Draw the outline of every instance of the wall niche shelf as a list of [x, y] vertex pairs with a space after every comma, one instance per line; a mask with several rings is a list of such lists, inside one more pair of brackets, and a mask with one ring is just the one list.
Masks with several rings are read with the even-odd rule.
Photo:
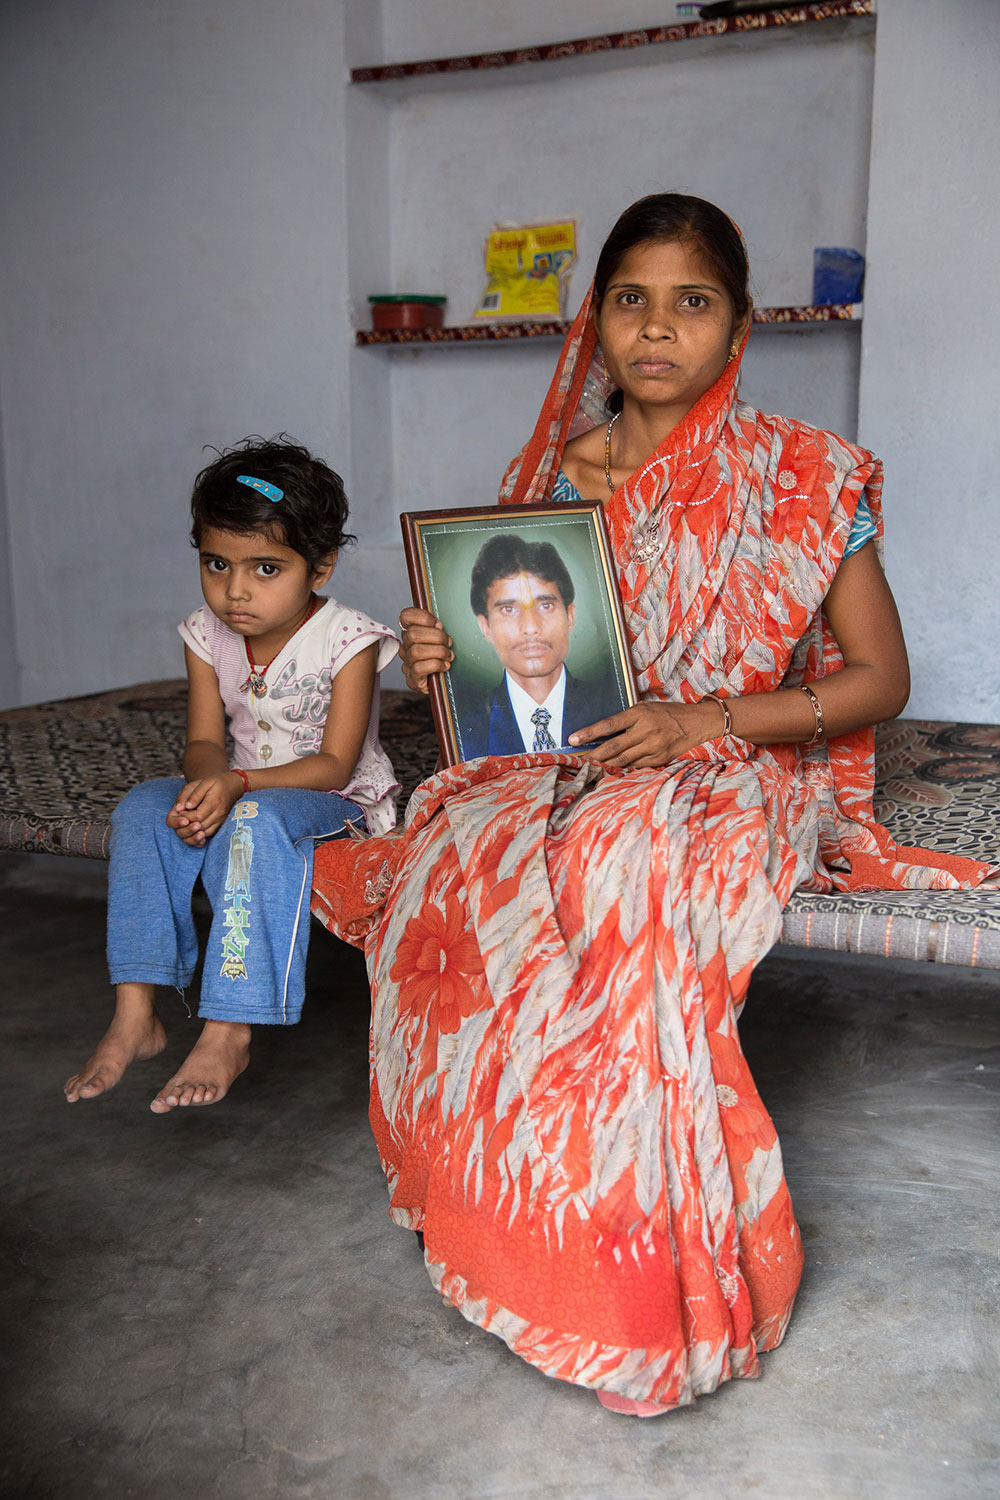
[[[562, 339], [571, 326], [569, 322], [546, 321], [504, 324], [479, 324], [415, 330], [356, 331], [355, 341], [358, 346], [454, 345], [510, 342], [528, 339]], [[825, 326], [834, 323], [861, 323], [862, 304], [809, 305], [755, 308], [753, 315], [753, 325], [767, 328], [782, 329]]]
[[529, 64], [546, 63], [616, 52], [623, 55], [638, 48], [701, 39], [758, 35], [766, 31], [784, 32], [815, 22], [874, 20], [874, 0], [824, 0], [784, 10], [761, 9], [741, 16], [675, 23], [509, 50], [354, 68], [350, 73], [352, 84], [373, 84], [430, 81], [454, 74], [482, 73]]

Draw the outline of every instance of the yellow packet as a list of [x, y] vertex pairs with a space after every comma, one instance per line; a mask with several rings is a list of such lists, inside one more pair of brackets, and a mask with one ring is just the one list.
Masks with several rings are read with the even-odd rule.
[[495, 226], [484, 243], [487, 283], [474, 314], [476, 320], [500, 322], [524, 320], [539, 321], [564, 319], [569, 276], [576, 259], [576, 221], [516, 226]]

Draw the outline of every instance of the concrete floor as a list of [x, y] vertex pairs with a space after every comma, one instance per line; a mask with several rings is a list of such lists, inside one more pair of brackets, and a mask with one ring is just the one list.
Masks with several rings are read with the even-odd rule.
[[231, 1500], [725, 1500], [750, 1495], [782, 1500], [980, 1500], [1000, 1493], [997, 1140], [1000, 985], [997, 974], [776, 953], [760, 969], [743, 1024], [745, 1049], [778, 1128], [807, 1250], [807, 1273], [786, 1345], [765, 1359], [762, 1380], [734, 1383], [686, 1410], [646, 1423], [606, 1414], [587, 1392], [546, 1380], [436, 1299], [413, 1237], [388, 1222], [384, 1186], [366, 1119], [366, 990], [361, 959], [317, 929], [311, 955], [311, 1003], [297, 1032], [260, 1034], [252, 1067], [222, 1105], [156, 1118], [146, 1104], [190, 1043], [196, 1025], [172, 1005], [168, 1054], [138, 1068], [103, 1102], [66, 1106], [59, 1087], [104, 1027], [110, 997], [103, 970], [102, 866], [8, 855], [0, 858], [4, 998], [3, 1269], [5, 1389], [1, 1500], [88, 1500], [91, 1496]]

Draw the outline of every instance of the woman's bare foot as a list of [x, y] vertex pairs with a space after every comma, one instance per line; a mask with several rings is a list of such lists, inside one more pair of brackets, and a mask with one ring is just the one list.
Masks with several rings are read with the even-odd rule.
[[150, 1107], [153, 1112], [165, 1113], [177, 1106], [205, 1105], [220, 1101], [226, 1094], [230, 1086], [248, 1065], [251, 1034], [250, 1024], [207, 1020], [197, 1043], [174, 1076], [152, 1101]]
[[609, 1410], [622, 1414], [645, 1418], [666, 1414], [671, 1408], [651, 1401], [635, 1400], [606, 1391], [598, 1390], [596, 1394], [600, 1403]]
[[68, 1102], [98, 1097], [114, 1087], [132, 1062], [148, 1059], [162, 1051], [166, 1043], [165, 1030], [155, 1011], [153, 986], [141, 984], [118, 985], [116, 1011], [112, 1023], [84, 1067], [65, 1082], [64, 1091]]

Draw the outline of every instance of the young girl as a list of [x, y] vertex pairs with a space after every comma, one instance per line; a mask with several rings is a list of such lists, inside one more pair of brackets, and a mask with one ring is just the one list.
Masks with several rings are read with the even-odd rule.
[[[294, 1024], [303, 1004], [314, 844], [356, 830], [382, 834], [394, 825], [398, 784], [378, 740], [378, 675], [398, 652], [398, 641], [386, 627], [315, 592], [329, 581], [344, 542], [348, 509], [341, 479], [302, 447], [250, 438], [199, 473], [192, 496], [192, 543], [198, 548], [204, 605], [181, 624], [189, 687], [188, 734], [182, 777], [152, 781], [133, 789], [114, 812], [108, 907], [108, 960], [118, 997], [113, 1021], [88, 1063], [64, 1085], [69, 1102], [97, 1097], [116, 1085], [130, 1063], [161, 1052], [166, 1036], [154, 1005], [154, 986], [187, 987], [198, 957], [190, 902], [199, 874], [214, 910], [198, 1010], [206, 1024], [194, 1049], [150, 1105], [154, 1112], [219, 1101], [248, 1063], [252, 1023]], [[231, 760], [226, 749], [227, 721], [234, 745]]]

